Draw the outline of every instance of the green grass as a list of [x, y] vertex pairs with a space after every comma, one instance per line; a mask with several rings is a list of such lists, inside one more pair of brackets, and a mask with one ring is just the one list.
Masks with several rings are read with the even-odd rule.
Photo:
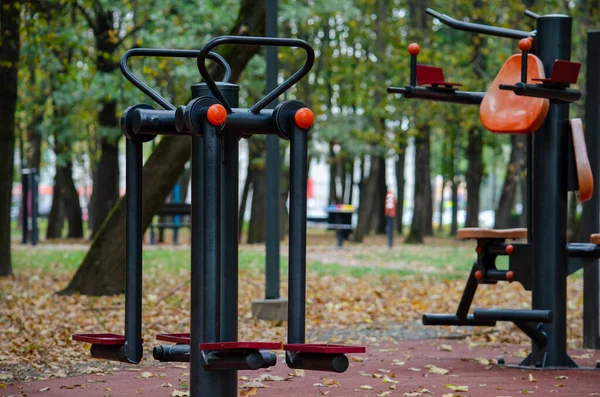
[[[15, 248], [12, 253], [13, 259], [13, 267], [15, 271], [24, 270], [60, 271], [75, 272], [86, 254], [86, 248], [73, 247], [62, 249], [55, 247], [49, 247], [39, 246], [35, 248], [29, 246]], [[341, 274], [356, 277], [393, 275], [400, 276], [419, 273], [416, 271], [410, 271], [369, 266], [346, 266], [339, 264], [332, 264], [315, 261], [307, 263], [307, 272], [319, 275], [336, 275]], [[160, 249], [145, 250], [143, 254], [144, 268], [165, 271], [179, 271], [189, 269], [191, 259], [189, 250], [183, 249], [159, 248]], [[260, 272], [264, 271], [265, 256], [263, 252], [242, 249], [239, 253], [240, 268]], [[281, 268], [282, 274], [286, 274], [288, 270], [288, 262], [286, 257], [281, 257]]]

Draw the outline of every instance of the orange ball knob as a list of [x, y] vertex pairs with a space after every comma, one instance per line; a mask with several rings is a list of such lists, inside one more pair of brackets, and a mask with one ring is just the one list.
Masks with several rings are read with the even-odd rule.
[[475, 250], [478, 255], [481, 255], [483, 251], [483, 250], [481, 246], [477, 246]]
[[520, 40], [518, 45], [520, 50], [523, 51], [530, 51], [532, 47], [533, 40], [529, 40], [529, 38], [525, 38]]
[[506, 273], [506, 277], [507, 281], [511, 282], [515, 280], [514, 279], [515, 275], [513, 271], [509, 271]]
[[213, 104], [208, 108], [207, 113], [207, 119], [212, 125], [216, 126], [224, 124], [227, 118], [227, 111], [222, 105], [218, 104]]
[[474, 275], [475, 279], [479, 280], [480, 282], [484, 277], [484, 275], [482, 271], [481, 270], [477, 270], [479, 271], [476, 271]]
[[509, 255], [511, 255], [514, 251], [514, 246], [512, 245], [507, 245], [505, 248], [505, 252]]
[[295, 122], [298, 127], [303, 129], [307, 129], [313, 126], [314, 122], [314, 113], [308, 108], [304, 107], [297, 110], [294, 117]]
[[408, 47], [408, 50], [409, 54], [415, 56], [419, 54], [420, 52], [420, 48], [419, 44], [415, 43], [411, 43]]

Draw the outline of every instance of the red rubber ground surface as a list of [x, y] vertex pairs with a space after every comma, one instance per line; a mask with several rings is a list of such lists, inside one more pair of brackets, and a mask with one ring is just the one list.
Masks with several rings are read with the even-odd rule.
[[[239, 387], [255, 378], [266, 374], [286, 379], [277, 381], [260, 381], [267, 388], [260, 388], [252, 395], [269, 397], [282, 396], [435, 396], [440, 397], [446, 395], [485, 397], [511, 396], [516, 397], [531, 393], [535, 396], [600, 396], [600, 371], [568, 370], [542, 371], [502, 368], [487, 364], [478, 358], [493, 359], [503, 355], [509, 364], [517, 364], [527, 348], [522, 346], [471, 347], [464, 341], [420, 340], [391, 344], [367, 346], [367, 353], [349, 357], [364, 357], [365, 361], [350, 361], [350, 367], [345, 374], [324, 373], [307, 371], [299, 376], [289, 376], [293, 371], [286, 367], [279, 357], [277, 366], [268, 371], [240, 371]], [[56, 397], [81, 396], [90, 397], [121, 396], [171, 396], [174, 390], [181, 390], [182, 382], [187, 382], [189, 370], [185, 368], [185, 363], [152, 366], [137, 370], [118, 371], [113, 374], [91, 374], [59, 379], [51, 379], [11, 385], [0, 391], [1, 396], [35, 396]], [[580, 365], [593, 366], [600, 357], [600, 352], [579, 350], [569, 352]], [[429, 365], [448, 370], [446, 375], [430, 373]], [[467, 392], [452, 391], [451, 386], [468, 386]], [[95, 363], [90, 358], [90, 366]]]

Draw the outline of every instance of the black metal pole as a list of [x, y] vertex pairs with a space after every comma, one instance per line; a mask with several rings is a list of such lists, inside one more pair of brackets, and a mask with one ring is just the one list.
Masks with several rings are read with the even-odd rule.
[[36, 169], [31, 169], [30, 177], [31, 205], [31, 245], [36, 246], [39, 240], [38, 225], [39, 187], [39, 175]]
[[[279, 174], [280, 170], [279, 161], [279, 136], [269, 135], [266, 139], [266, 221], [266, 256], [265, 299], [280, 299], [280, 239], [279, 216]], [[271, 46], [266, 48], [267, 70], [266, 92], [270, 92], [277, 87], [278, 67], [278, 47]], [[277, 37], [277, 16], [278, 0], [266, 0], [266, 36]], [[277, 105], [277, 98], [266, 107], [272, 109]]]
[[190, 349], [190, 395], [194, 397], [200, 396], [202, 388], [200, 372], [203, 371], [201, 352], [198, 348], [199, 343], [203, 340], [202, 325], [203, 280], [202, 276], [203, 246], [203, 218], [204, 214], [203, 201], [203, 141], [201, 137], [193, 136], [192, 141], [191, 170], [191, 288]]
[[[201, 270], [203, 298], [201, 307], [202, 315], [202, 343], [215, 342], [220, 342], [221, 326], [220, 307], [221, 297], [220, 270], [221, 262], [220, 258], [221, 250], [220, 188], [221, 166], [221, 145], [219, 133], [220, 127], [214, 127], [204, 116], [203, 121], [203, 170], [204, 174], [203, 181], [203, 206], [204, 210], [203, 229], [203, 260], [200, 266]], [[223, 384], [220, 380], [220, 371], [207, 371], [203, 369], [200, 373], [202, 379], [201, 383], [204, 395], [225, 396], [235, 396], [237, 392], [237, 381], [230, 385]], [[224, 387], [230, 387], [228, 391], [223, 390]]]
[[[238, 341], [238, 223], [239, 171], [239, 137], [234, 134], [223, 134], [222, 142], [221, 183], [220, 203], [221, 219], [221, 245], [220, 249], [221, 255], [220, 259], [221, 273], [220, 281], [221, 305], [220, 318], [221, 324], [220, 341]], [[234, 369], [220, 371], [221, 390], [227, 390], [232, 396], [237, 394], [237, 386], [238, 372]], [[230, 106], [234, 108], [239, 107], [239, 87], [233, 84], [217, 83], [217, 86], [227, 84], [228, 89], [220, 88]]]
[[[197, 397], [201, 395], [202, 386], [200, 373], [203, 369], [201, 352], [198, 348], [199, 344], [203, 339], [202, 328], [202, 304], [203, 298], [202, 277], [203, 245], [203, 218], [204, 214], [203, 199], [203, 138], [193, 135], [192, 140], [191, 166], [190, 164], [191, 176], [191, 263], [190, 328], [190, 382], [189, 387], [191, 396]], [[192, 99], [200, 97], [201, 93], [196, 92], [192, 86]]]
[[[600, 206], [600, 163], [598, 157], [600, 153], [600, 141], [598, 134], [600, 127], [600, 53], [598, 49], [598, 42], [600, 42], [600, 30], [588, 32], [587, 41], [587, 46], [585, 128], [585, 134], [589, 158], [594, 178], [594, 193], [591, 199], [583, 204], [583, 219], [584, 237], [599, 232]], [[600, 278], [599, 261], [584, 267], [583, 338], [583, 348], [600, 349]]]
[[127, 140], [126, 145], [126, 283], [125, 306], [125, 336], [126, 340], [124, 348], [125, 357], [129, 362], [138, 363], [141, 359], [143, 354], [141, 325], [142, 319], [142, 217], [142, 178], [143, 152], [142, 143]]
[[[530, 209], [533, 214], [533, 233], [532, 240], [533, 250], [534, 280], [532, 294], [532, 309], [544, 309], [551, 310], [554, 318], [545, 328], [548, 338], [547, 346], [541, 346], [533, 341], [530, 365], [554, 367], [571, 366], [571, 360], [567, 357], [566, 322], [567, 259], [566, 244], [567, 216], [567, 169], [569, 129], [569, 104], [552, 104], [542, 128], [535, 133], [533, 140], [534, 150], [533, 163], [534, 171], [533, 196], [533, 205]], [[555, 59], [570, 60], [571, 50], [571, 18], [563, 15], [548, 15], [537, 18], [537, 54], [543, 62], [546, 75], [550, 75]]]
[[294, 126], [290, 138], [291, 144], [290, 167], [290, 211], [289, 218], [290, 222], [289, 239], [289, 265], [288, 320], [288, 344], [305, 343], [305, 311], [306, 289], [306, 248], [307, 172], [308, 168], [307, 159], [307, 131]]
[[22, 237], [22, 244], [27, 244], [28, 240], [29, 232], [29, 185], [30, 178], [29, 180], [30, 169], [23, 169], [21, 175], [21, 215]]

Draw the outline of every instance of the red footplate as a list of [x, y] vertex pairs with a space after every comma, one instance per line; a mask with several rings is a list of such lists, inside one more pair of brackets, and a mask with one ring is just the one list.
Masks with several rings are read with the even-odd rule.
[[336, 345], [334, 344], [285, 344], [283, 348], [287, 351], [313, 353], [336, 354], [359, 353], [365, 353], [367, 349], [363, 346]]
[[157, 334], [156, 337], [157, 340], [175, 343], [180, 344], [190, 344], [190, 334], [188, 333], [169, 333], [167, 334]]
[[233, 341], [231, 342], [225, 342], [203, 343], [199, 343], [199, 349], [202, 350], [282, 350], [282, 342], [247, 342]]
[[75, 341], [88, 343], [92, 344], [103, 345], [123, 345], [125, 342], [125, 336], [117, 334], [109, 333], [101, 333], [99, 334], [76, 334], [72, 335], [72, 339]]

